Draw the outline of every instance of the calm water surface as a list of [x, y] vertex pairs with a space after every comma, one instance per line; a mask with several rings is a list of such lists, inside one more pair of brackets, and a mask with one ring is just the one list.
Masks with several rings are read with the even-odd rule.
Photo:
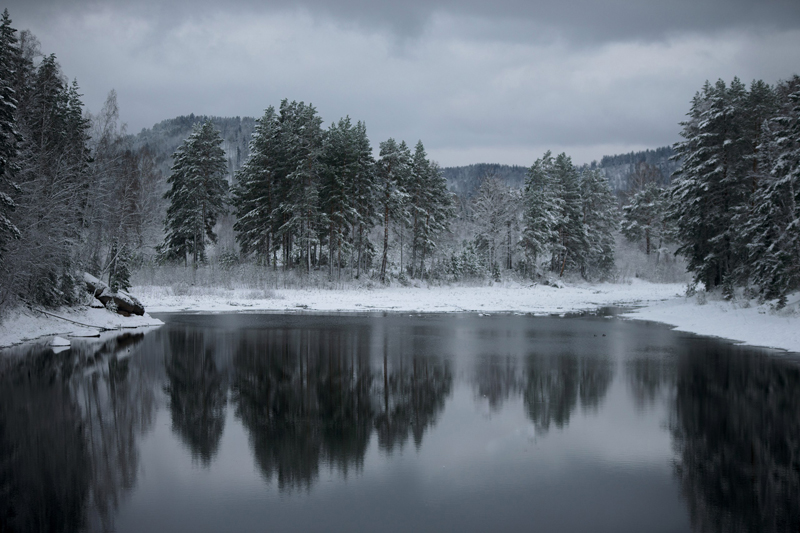
[[167, 325], [157, 330], [81, 343], [57, 355], [45, 346], [7, 351], [0, 360], [0, 531], [525, 531], [647, 532], [800, 531], [800, 370], [796, 358], [671, 331], [663, 326], [602, 317], [544, 318], [510, 315], [373, 316], [231, 315], [164, 315]]

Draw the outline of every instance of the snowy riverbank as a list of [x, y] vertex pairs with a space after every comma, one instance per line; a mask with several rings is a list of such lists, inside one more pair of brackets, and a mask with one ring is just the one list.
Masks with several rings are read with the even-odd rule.
[[162, 321], [151, 317], [147, 313], [143, 316], [135, 316], [125, 317], [102, 308], [95, 308], [86, 307], [65, 309], [53, 311], [49, 315], [25, 309], [9, 315], [0, 324], [0, 348], [6, 347], [37, 339], [42, 340], [55, 336], [68, 337], [98, 337], [104, 330], [122, 330], [163, 325]]
[[683, 284], [656, 284], [637, 280], [629, 284], [578, 284], [561, 287], [515, 284], [467, 287], [404, 287], [332, 289], [282, 289], [268, 291], [210, 289], [198, 288], [194, 293], [176, 295], [170, 287], [135, 287], [131, 290], [141, 300], [148, 312], [216, 312], [249, 311], [291, 312], [304, 311], [337, 312], [360, 312], [379, 311], [437, 313], [448, 312], [516, 312], [540, 315], [559, 314], [616, 306], [640, 305], [676, 297], [686, 291]]
[[[792, 302], [787, 311], [775, 312], [767, 306], [748, 306], [740, 303], [710, 300], [702, 306], [693, 298], [684, 297], [685, 286], [681, 284], [659, 284], [634, 280], [623, 284], [577, 284], [560, 287], [515, 284], [473, 287], [441, 287], [421, 288], [407, 287], [331, 289], [289, 289], [264, 291], [245, 289], [196, 288], [177, 295], [170, 287], [140, 286], [132, 289], [149, 313], [172, 312], [412, 312], [430, 313], [467, 312], [489, 313], [512, 312], [540, 315], [563, 314], [615, 306], [642, 306], [624, 317], [662, 322], [683, 331], [725, 338], [753, 345], [777, 348], [800, 353], [800, 315], [797, 302]], [[80, 326], [58, 319], [27, 312], [9, 317], [0, 325], [0, 347], [49, 336], [87, 336], [96, 334], [97, 329]], [[149, 316], [125, 318], [102, 309], [79, 309], [61, 313], [62, 317], [101, 328], [114, 329], [161, 325], [160, 321]]]
[[678, 330], [703, 335], [719, 337], [751, 345], [781, 349], [800, 354], [800, 308], [795, 294], [794, 300], [783, 311], [775, 311], [767, 305], [759, 305], [737, 301], [709, 300], [705, 303], [699, 305], [696, 298], [675, 298], [661, 302], [655, 302], [622, 316], [629, 318], [647, 320], [669, 324]]

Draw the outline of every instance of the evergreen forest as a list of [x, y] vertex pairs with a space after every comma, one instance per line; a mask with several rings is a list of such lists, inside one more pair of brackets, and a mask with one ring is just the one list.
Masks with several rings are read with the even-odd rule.
[[51, 307], [78, 304], [82, 271], [106, 279], [113, 288], [126, 289], [137, 271], [171, 265], [185, 269], [187, 280], [195, 280], [198, 269], [247, 267], [271, 275], [330, 282], [409, 283], [498, 282], [506, 278], [551, 283], [563, 277], [593, 281], [618, 279], [616, 260], [619, 245], [626, 242], [655, 263], [683, 256], [692, 279], [690, 289], [718, 289], [730, 297], [738, 291], [785, 306], [787, 295], [800, 287], [800, 79], [796, 76], [772, 85], [762, 81], [706, 83], [691, 100], [687, 119], [679, 125], [682, 140], [671, 147], [608, 157], [589, 165], [575, 165], [567, 154], [546, 152], [528, 167], [486, 164], [444, 169], [430, 158], [422, 141], [381, 140], [374, 151], [364, 122], [345, 117], [326, 123], [312, 104], [285, 99], [256, 119], [182, 116], [131, 136], [120, 122], [116, 94], [113, 90], [97, 115], [85, 110], [77, 81], [68, 81], [54, 54], [44, 55], [34, 34], [16, 30], [6, 10], [0, 28], [0, 309], [24, 304]]

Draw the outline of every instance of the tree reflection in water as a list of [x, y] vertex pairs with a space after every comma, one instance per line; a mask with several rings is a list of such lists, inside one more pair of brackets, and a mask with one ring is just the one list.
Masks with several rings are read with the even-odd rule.
[[560, 429], [566, 426], [579, 401], [583, 409], [596, 409], [604, 397], [613, 378], [613, 365], [607, 357], [594, 357], [588, 355], [581, 357], [571, 354], [550, 355], [530, 354], [527, 359], [523, 397], [527, 414], [538, 432], [546, 433], [552, 425]]
[[361, 469], [374, 427], [380, 448], [389, 451], [404, 444], [411, 435], [418, 446], [425, 430], [434, 423], [451, 389], [452, 377], [448, 367], [429, 358], [402, 354], [390, 363], [385, 352], [380, 371], [371, 366], [370, 328], [318, 329], [305, 328], [252, 331], [243, 336], [234, 359], [233, 396], [237, 414], [248, 431], [256, 462], [266, 480], [275, 480], [282, 490], [309, 489], [318, 476], [320, 465], [325, 464], [346, 476], [351, 468]]
[[137, 437], [151, 425], [156, 404], [151, 382], [140, 371], [131, 369], [129, 356], [143, 335], [121, 335], [100, 343], [74, 343], [71, 350], [57, 354], [47, 347], [28, 354], [4, 368], [0, 381], [0, 531], [73, 531], [83, 528], [94, 530], [113, 530], [113, 517], [123, 492], [134, 487], [138, 465]]
[[677, 453], [676, 469], [696, 532], [773, 532], [800, 531], [800, 386], [800, 369], [796, 363], [769, 357], [742, 353], [735, 347], [709, 343], [709, 349], [695, 341], [679, 360], [672, 432]]
[[522, 380], [518, 370], [518, 358], [512, 355], [503, 356], [495, 355], [483, 355], [477, 359], [473, 376], [473, 385], [478, 399], [486, 399], [490, 410], [494, 412], [500, 411], [504, 402], [521, 391], [523, 387]]
[[199, 458], [203, 465], [208, 466], [218, 449], [224, 428], [227, 400], [227, 383], [222, 373], [218, 371], [214, 357], [215, 345], [211, 336], [206, 337], [202, 331], [197, 329], [185, 329], [181, 331], [173, 330], [168, 333], [169, 356], [165, 363], [168, 385], [164, 388], [169, 400], [173, 430], [189, 448], [193, 458]]
[[381, 407], [374, 422], [378, 438], [379, 448], [391, 454], [396, 447], [402, 449], [409, 437], [413, 435], [413, 441], [418, 449], [421, 445], [424, 432], [435, 424], [451, 391], [453, 378], [448, 362], [438, 357], [413, 354], [400, 354], [389, 363], [387, 340], [385, 337], [380, 391], [378, 396], [381, 400]]
[[252, 333], [242, 339], [234, 359], [233, 397], [237, 415], [249, 432], [256, 462], [267, 481], [275, 478], [281, 489], [308, 489], [317, 477], [320, 463], [325, 462], [345, 475], [351, 467], [361, 468], [369, 440], [372, 411], [370, 392], [372, 379], [367, 350], [353, 332], [305, 330], [267, 330]]

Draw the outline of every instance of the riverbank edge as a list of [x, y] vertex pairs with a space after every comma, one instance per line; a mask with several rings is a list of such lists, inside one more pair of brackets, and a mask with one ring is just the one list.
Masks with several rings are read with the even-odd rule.
[[[104, 309], [82, 308], [62, 309], [55, 313], [66, 319], [109, 330], [126, 330], [163, 325], [162, 321], [148, 313], [241, 313], [366, 314], [387, 312], [424, 314], [461, 313], [513, 313], [537, 316], [562, 316], [614, 307], [628, 308], [620, 318], [663, 323], [679, 331], [726, 339], [737, 343], [783, 350], [800, 355], [800, 314], [797, 303], [780, 312], [773, 311], [768, 305], [754, 306], [750, 302], [707, 301], [682, 295], [684, 286], [679, 284], [656, 284], [637, 280], [633, 283], [617, 284], [586, 284], [558, 287], [536, 285], [526, 286], [399, 288], [381, 288], [368, 290], [290, 289], [271, 291], [267, 298], [251, 298], [253, 291], [216, 289], [205, 294], [185, 295], [170, 294], [170, 289], [163, 287], [137, 287], [135, 291], [149, 312], [143, 317], [122, 317]], [[26, 310], [21, 310], [7, 317], [0, 326], [0, 349], [25, 343], [46, 341], [53, 336], [82, 337], [97, 336], [97, 328], [88, 328]]]

